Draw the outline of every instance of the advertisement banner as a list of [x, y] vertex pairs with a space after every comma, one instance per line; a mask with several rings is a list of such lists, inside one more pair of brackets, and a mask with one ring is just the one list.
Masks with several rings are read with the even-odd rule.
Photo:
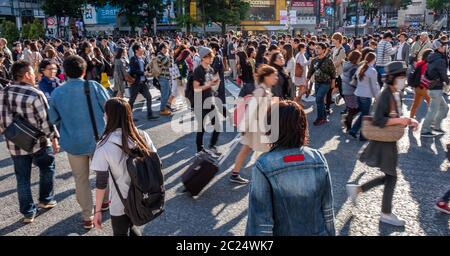
[[100, 8], [96, 8], [97, 16], [97, 24], [115, 24], [116, 22], [116, 18], [119, 11], [119, 9], [115, 7], [108, 5], [105, 6]]
[[297, 18], [298, 24], [307, 25], [316, 25], [316, 17], [314, 16], [301, 16]]
[[316, 1], [314, 0], [291, 0], [291, 6], [294, 7], [315, 7], [316, 3]]
[[295, 10], [291, 10], [289, 12], [289, 16], [290, 22], [291, 24], [295, 24], [299, 23], [297, 21], [297, 11]]
[[85, 24], [89, 25], [102, 24], [115, 24], [117, 15], [118, 15], [119, 9], [115, 7], [109, 5], [105, 5], [104, 7], [96, 7], [91, 5], [87, 5], [84, 11], [83, 19], [84, 19]]
[[280, 10], [280, 24], [288, 24], [288, 19], [287, 10]]
[[326, 4], [325, 0], [320, 0], [320, 15], [323, 16], [324, 16], [325, 10], [325, 2]]

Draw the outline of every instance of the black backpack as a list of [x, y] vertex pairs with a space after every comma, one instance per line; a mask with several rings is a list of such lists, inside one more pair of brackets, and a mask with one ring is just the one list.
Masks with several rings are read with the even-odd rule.
[[191, 109], [195, 108], [194, 107], [194, 93], [195, 95], [193, 84], [194, 80], [193, 78], [193, 74], [189, 74], [188, 77], [187, 83], [185, 91], [185, 96], [189, 102]]
[[[126, 161], [127, 170], [131, 180], [127, 198], [124, 199], [114, 178], [111, 171], [110, 172], [116, 189], [125, 209], [125, 213], [130, 219], [133, 225], [140, 226], [145, 224], [153, 220], [164, 212], [165, 192], [163, 175], [161, 169], [162, 166], [161, 161], [157, 153], [151, 152], [149, 156], [147, 156], [137, 148], [134, 148]], [[122, 148], [121, 146], [116, 144], [118, 146]]]
[[407, 78], [408, 85], [412, 87], [416, 87], [420, 85], [421, 77], [421, 70], [423, 66], [424, 65], [419, 65], [421, 66], [417, 66], [414, 70], [414, 72], [413, 72], [408, 75], [408, 80]]

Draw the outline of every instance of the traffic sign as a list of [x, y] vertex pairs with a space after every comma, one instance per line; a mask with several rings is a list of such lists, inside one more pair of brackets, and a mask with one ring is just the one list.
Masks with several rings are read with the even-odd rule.
[[326, 10], [326, 14], [329, 15], [333, 15], [334, 14], [334, 10], [333, 7], [327, 7]]

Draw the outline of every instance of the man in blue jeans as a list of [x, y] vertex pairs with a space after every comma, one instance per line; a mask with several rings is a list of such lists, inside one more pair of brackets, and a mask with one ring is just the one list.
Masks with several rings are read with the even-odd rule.
[[[45, 95], [41, 91], [36, 88], [35, 82], [36, 80], [33, 68], [28, 62], [22, 61], [18, 61], [12, 65], [12, 72], [14, 83], [0, 92], [0, 109], [0, 133], [3, 133], [6, 128], [12, 123], [12, 117], [17, 114], [25, 119], [28, 123], [42, 131], [45, 135], [36, 144], [30, 152], [26, 151], [15, 145], [12, 141], [6, 140], [7, 146], [12, 158], [17, 182], [17, 187], [20, 211], [24, 216], [23, 223], [30, 223], [34, 221], [38, 213], [38, 208], [50, 209], [58, 205], [54, 198], [55, 155], [59, 150], [58, 139], [59, 135], [56, 129], [48, 120], [48, 104]], [[31, 189], [31, 174], [32, 162], [38, 167], [40, 172], [39, 191], [39, 204], [36, 206], [33, 201]]]
[[317, 119], [313, 123], [316, 127], [324, 124], [328, 122], [326, 115], [325, 102], [325, 98], [330, 88], [334, 90], [336, 78], [336, 69], [334, 64], [332, 60], [326, 55], [327, 49], [327, 45], [323, 43], [319, 43], [317, 47], [317, 51], [318, 57], [313, 60], [310, 65], [307, 77], [307, 85], [314, 74], [315, 80], [315, 88], [317, 111]]
[[171, 80], [170, 76], [170, 72], [169, 70], [171, 62], [169, 54], [168, 55], [169, 50], [169, 46], [165, 43], [160, 43], [160, 50], [157, 56], [157, 61], [161, 72], [158, 78], [161, 88], [161, 96], [160, 115], [164, 116], [168, 116], [172, 115], [171, 109], [167, 106], [169, 97], [171, 92], [170, 81]]

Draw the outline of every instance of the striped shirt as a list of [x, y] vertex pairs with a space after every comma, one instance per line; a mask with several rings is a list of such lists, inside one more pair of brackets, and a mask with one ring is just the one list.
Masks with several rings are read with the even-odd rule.
[[[0, 124], [0, 133], [3, 133], [6, 128], [12, 123], [13, 115], [15, 114], [19, 115], [29, 122], [30, 124], [39, 129], [45, 134], [45, 139], [40, 140], [35, 146], [31, 153], [21, 149], [6, 139], [7, 148], [12, 156], [29, 155], [38, 151], [42, 148], [50, 145], [50, 138], [59, 137], [59, 135], [55, 127], [49, 122], [48, 115], [49, 106], [45, 94], [33, 86], [26, 84], [18, 84], [16, 83], [0, 91], [0, 113], [1, 117]], [[10, 107], [10, 111], [8, 110], [7, 103]]]
[[396, 51], [392, 46], [390, 42], [383, 40], [381, 40], [377, 47], [376, 55], [376, 66], [384, 66], [390, 62], [392, 61], [392, 54], [393, 56], [396, 52]]

